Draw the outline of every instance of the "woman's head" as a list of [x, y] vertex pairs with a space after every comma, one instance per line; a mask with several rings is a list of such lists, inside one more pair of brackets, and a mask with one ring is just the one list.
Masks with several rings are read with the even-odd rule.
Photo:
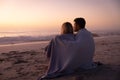
[[70, 22], [66, 22], [62, 24], [61, 34], [67, 34], [72, 33], [73, 35], [73, 28], [71, 23]]

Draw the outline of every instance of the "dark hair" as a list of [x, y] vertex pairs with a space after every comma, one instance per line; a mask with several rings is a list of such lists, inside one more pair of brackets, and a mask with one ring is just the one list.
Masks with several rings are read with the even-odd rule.
[[71, 23], [70, 22], [66, 22], [62, 24], [62, 27], [61, 34], [65, 34], [72, 33], [73, 35], [73, 28]]
[[74, 21], [77, 25], [79, 25], [80, 28], [85, 28], [86, 21], [84, 20], [86, 19], [79, 17], [81, 18], [75, 18]]

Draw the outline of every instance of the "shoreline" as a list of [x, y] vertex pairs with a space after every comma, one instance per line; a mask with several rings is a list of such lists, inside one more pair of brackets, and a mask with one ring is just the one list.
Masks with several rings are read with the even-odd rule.
[[[43, 41], [36, 41], [26, 42], [11, 44], [0, 44], [0, 53], [5, 53], [11, 51], [25, 51], [32, 50], [41, 51], [38, 49], [42, 48], [46, 47], [44, 46], [48, 44], [50, 40], [45, 40]], [[119, 38], [119, 36], [103, 36], [99, 37], [94, 37], [95, 42], [101, 40], [101, 39], [114, 38]]]
[[6, 53], [12, 51], [28, 51], [32, 50], [36, 51], [40, 51], [40, 48], [44, 48], [45, 46], [46, 45], [50, 42], [48, 41], [39, 41], [37, 42], [28, 42], [15, 44], [14, 44], [0, 45], [0, 53]]
[[0, 47], [9, 46], [22, 45], [33, 44], [42, 43], [46, 43], [50, 41], [48, 40], [44, 41], [31, 41], [18, 43], [12, 43], [4, 44], [0, 44]]

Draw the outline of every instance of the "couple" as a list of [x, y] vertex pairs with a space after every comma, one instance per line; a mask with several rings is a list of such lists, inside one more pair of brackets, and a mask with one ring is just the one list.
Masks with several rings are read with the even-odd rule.
[[[85, 26], [86, 22], [84, 18], [75, 18], [74, 21], [74, 27], [72, 27], [72, 24], [68, 22], [63, 23], [61, 31], [61, 35], [56, 36], [55, 38], [51, 40], [51, 41], [47, 47], [45, 51], [46, 51], [46, 55], [50, 62], [49, 61], [49, 66], [47, 71], [46, 74], [41, 78], [43, 79], [38, 79], [38, 80], [54, 78], [60, 76], [71, 74], [78, 70], [83, 69], [91, 69], [96, 67], [97, 66], [93, 61], [93, 57], [95, 50], [95, 46], [92, 34], [86, 29], [85, 30]], [[73, 30], [73, 28], [75, 32], [77, 32], [78, 33], [74, 34]]]

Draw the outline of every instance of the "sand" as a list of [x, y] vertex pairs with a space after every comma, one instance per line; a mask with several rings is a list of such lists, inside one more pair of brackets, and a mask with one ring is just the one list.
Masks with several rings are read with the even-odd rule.
[[0, 53], [7, 53], [11, 51], [20, 51], [20, 52], [24, 51], [28, 51], [32, 50], [37, 51], [41, 51], [41, 49], [45, 47], [48, 43], [50, 41], [37, 41], [35, 42], [28, 42], [15, 44], [12, 44], [0, 45]]
[[[44, 54], [44, 48], [48, 43], [48, 41], [39, 42], [36, 42], [24, 43], [5, 45], [0, 45], [0, 80], [37, 80], [38, 77], [43, 75], [46, 71], [48, 66], [48, 62]], [[120, 43], [120, 36], [111, 36], [107, 37], [99, 37], [95, 38], [96, 49], [94, 57], [94, 61], [99, 61], [105, 64], [97, 68], [92, 70], [86, 71], [76, 74], [62, 77], [53, 79], [51, 80], [120, 80]]]

